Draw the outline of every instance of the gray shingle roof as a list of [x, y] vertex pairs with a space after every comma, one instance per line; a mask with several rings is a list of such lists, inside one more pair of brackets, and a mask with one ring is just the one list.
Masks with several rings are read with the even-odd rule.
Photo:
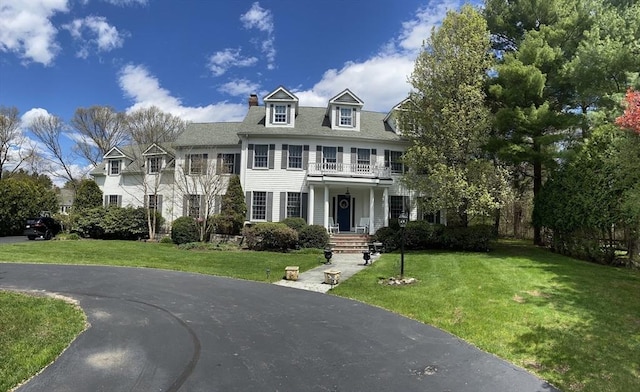
[[366, 111], [361, 111], [361, 118], [360, 131], [340, 130], [332, 130], [329, 119], [326, 115], [326, 108], [300, 107], [295, 120], [295, 128], [275, 127], [265, 127], [265, 110], [263, 106], [255, 106], [250, 109], [239, 130], [240, 134], [247, 134], [251, 136], [271, 136], [275, 135], [292, 136], [298, 135], [337, 138], [400, 142], [405, 141], [391, 129], [384, 121], [386, 113], [382, 113]]
[[237, 145], [240, 141], [238, 135], [238, 131], [242, 123], [236, 122], [221, 122], [217, 123], [189, 123], [185, 131], [181, 134], [173, 145], [177, 148], [189, 146], [210, 146]]

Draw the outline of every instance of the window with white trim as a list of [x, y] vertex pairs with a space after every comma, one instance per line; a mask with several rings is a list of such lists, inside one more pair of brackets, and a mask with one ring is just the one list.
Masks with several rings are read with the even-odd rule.
[[404, 172], [404, 168], [403, 164], [402, 159], [403, 152], [399, 151], [390, 151], [389, 158], [389, 162], [392, 174], [393, 173], [402, 173]]
[[303, 167], [302, 163], [303, 147], [302, 145], [288, 145], [288, 168], [302, 169]]
[[286, 212], [288, 217], [301, 217], [301, 194], [297, 192], [287, 192], [287, 208]]
[[268, 162], [269, 146], [266, 144], [262, 145], [255, 145], [254, 150], [254, 163], [253, 168], [268, 168]]
[[188, 201], [187, 210], [187, 214], [188, 216], [193, 218], [197, 218], [201, 217], [201, 201], [202, 195], [192, 194], [188, 196], [187, 203]]
[[147, 160], [147, 173], [150, 174], [158, 174], [160, 171], [162, 162], [162, 158], [160, 157], [149, 157]]
[[274, 105], [272, 106], [273, 114], [273, 119], [272, 123], [277, 124], [286, 124], [287, 122], [287, 106], [285, 105]]
[[408, 196], [390, 196], [389, 201], [389, 206], [390, 218], [394, 219], [399, 217], [403, 211], [408, 213], [409, 206], [408, 205]]
[[189, 170], [188, 174], [195, 175], [206, 174], [207, 158], [207, 154], [191, 154], [187, 156], [189, 166]]
[[222, 153], [224, 154], [220, 154], [219, 166], [219, 173], [223, 173], [227, 174], [234, 173], [235, 158], [235, 154], [231, 153]]
[[119, 196], [117, 195], [108, 195], [108, 199], [107, 206], [118, 206]]
[[158, 195], [152, 194], [148, 195], [147, 196], [147, 208], [149, 208], [151, 210], [157, 210], [159, 206], [158, 203]]
[[353, 120], [353, 116], [354, 110], [351, 108], [338, 108], [339, 112], [339, 125], [342, 126], [349, 127], [353, 127], [354, 122]]
[[112, 175], [119, 175], [120, 173], [121, 160], [117, 160], [114, 159], [110, 160], [109, 161], [109, 174]]
[[357, 165], [356, 170], [360, 172], [365, 172], [370, 171], [371, 159], [371, 150], [369, 149], [357, 149]]
[[252, 194], [252, 220], [266, 220], [267, 200], [267, 192], [254, 191]]

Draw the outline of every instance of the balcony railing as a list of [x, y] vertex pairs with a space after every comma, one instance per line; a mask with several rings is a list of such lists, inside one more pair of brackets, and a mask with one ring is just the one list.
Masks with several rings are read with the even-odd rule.
[[348, 176], [351, 177], [376, 178], [391, 178], [391, 170], [387, 167], [367, 164], [327, 163], [309, 163], [308, 170], [308, 175]]

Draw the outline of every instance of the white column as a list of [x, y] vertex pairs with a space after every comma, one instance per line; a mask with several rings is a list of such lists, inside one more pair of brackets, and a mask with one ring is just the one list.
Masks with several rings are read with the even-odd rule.
[[388, 192], [388, 188], [384, 188], [383, 193], [383, 200], [384, 220], [384, 227], [388, 227], [389, 225], [389, 213]]
[[324, 190], [324, 225], [328, 230], [329, 224], [329, 189], [328, 185], [325, 185]]
[[308, 203], [308, 222], [306, 222], [310, 225], [314, 225], [314, 211], [315, 189], [314, 185], [310, 184], [309, 186]]
[[369, 191], [369, 234], [374, 234], [376, 229], [374, 224], [375, 220], [375, 198], [374, 193], [375, 195], [374, 188], [370, 186]]

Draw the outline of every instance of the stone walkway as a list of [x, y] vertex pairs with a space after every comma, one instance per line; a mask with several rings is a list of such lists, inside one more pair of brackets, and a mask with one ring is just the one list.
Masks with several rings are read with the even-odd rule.
[[[324, 293], [328, 292], [332, 288], [332, 284], [324, 284], [325, 277], [323, 271], [332, 270], [340, 271], [340, 282], [344, 281], [364, 268], [368, 268], [364, 264], [362, 253], [354, 254], [339, 253], [341, 254], [334, 254], [331, 260], [331, 264], [322, 264], [315, 268], [306, 271], [299, 274], [298, 280], [281, 280], [273, 283], [275, 284], [288, 287]], [[370, 265], [379, 256], [373, 256], [369, 263]]]

